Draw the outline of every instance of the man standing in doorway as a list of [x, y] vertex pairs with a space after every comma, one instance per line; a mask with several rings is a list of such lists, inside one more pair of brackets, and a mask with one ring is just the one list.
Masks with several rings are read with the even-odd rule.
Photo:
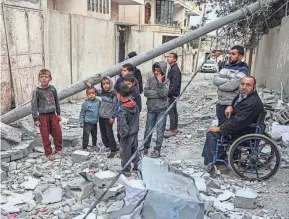
[[167, 59], [167, 61], [170, 66], [170, 70], [169, 70], [167, 78], [169, 79], [170, 83], [168, 95], [169, 101], [169, 105], [173, 104], [173, 106], [170, 110], [169, 113], [170, 125], [170, 129], [165, 132], [165, 137], [169, 137], [177, 135], [178, 131], [178, 118], [177, 105], [176, 101], [174, 104], [175, 99], [180, 95], [182, 77], [181, 72], [179, 68], [177, 63], [177, 59], [178, 57], [176, 53], [170, 53]]
[[231, 105], [232, 101], [239, 92], [238, 88], [242, 78], [248, 75], [249, 72], [247, 64], [241, 61], [244, 56], [244, 47], [237, 45], [232, 47], [229, 54], [229, 63], [226, 63], [219, 72], [219, 73], [214, 76], [213, 80], [213, 84], [217, 86], [218, 90], [217, 89], [218, 97], [218, 102], [216, 106], [216, 113], [218, 120], [219, 126], [226, 118], [226, 111], [227, 107]]

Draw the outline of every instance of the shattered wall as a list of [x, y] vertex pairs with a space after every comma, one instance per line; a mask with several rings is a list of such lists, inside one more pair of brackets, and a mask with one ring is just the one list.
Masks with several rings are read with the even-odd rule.
[[258, 50], [256, 52], [256, 57], [254, 61], [254, 70], [252, 73], [257, 79], [258, 84], [265, 84], [268, 88], [275, 89], [280, 91], [281, 83], [283, 83], [284, 90], [289, 96], [289, 57], [288, 53], [289, 49], [289, 36], [288, 38], [289, 30], [289, 16], [283, 18], [281, 26], [271, 29], [268, 34], [263, 36], [259, 44]]

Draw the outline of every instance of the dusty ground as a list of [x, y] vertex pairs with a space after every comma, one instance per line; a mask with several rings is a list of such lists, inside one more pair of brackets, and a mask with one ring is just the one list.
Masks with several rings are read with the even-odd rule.
[[[164, 140], [162, 151], [162, 158], [167, 160], [175, 166], [190, 174], [195, 174], [204, 172], [203, 161], [201, 154], [204, 141], [204, 135], [202, 129], [206, 129], [213, 122], [215, 114], [215, 105], [214, 96], [211, 100], [207, 95], [216, 91], [215, 87], [211, 83], [212, 74], [206, 74], [200, 73], [193, 81], [184, 94], [178, 104], [180, 129], [180, 133], [175, 137]], [[78, 116], [81, 107], [82, 101], [76, 101], [61, 105], [62, 115], [64, 121], [62, 126], [64, 135], [77, 136], [79, 142], [77, 146], [72, 148], [65, 148], [66, 152], [66, 156], [62, 158], [58, 157], [55, 162], [49, 162], [42, 154], [34, 161], [28, 157], [9, 164], [10, 170], [7, 182], [2, 183], [0, 191], [6, 195], [9, 191], [24, 192], [20, 185], [28, 176], [36, 172], [43, 174], [40, 184], [52, 185], [64, 188], [70, 180], [73, 180], [83, 168], [93, 166], [99, 169], [108, 169], [117, 172], [120, 168], [120, 159], [116, 158], [108, 160], [105, 153], [100, 154], [95, 152], [91, 153], [90, 160], [84, 163], [72, 163], [71, 158], [71, 153], [77, 149], [81, 149], [81, 140], [82, 130], [77, 125]], [[253, 210], [235, 209], [232, 211], [224, 212], [217, 216], [211, 216], [220, 211], [212, 207], [209, 213], [211, 219], [224, 218], [239, 218], [245, 219], [244, 214], [248, 216], [254, 215], [263, 218], [289, 218], [289, 169], [281, 168], [277, 174], [270, 180], [263, 182], [253, 182], [243, 181], [230, 172], [228, 175], [221, 174], [216, 180], [223, 188], [233, 190], [234, 186], [251, 188], [258, 192], [258, 207]], [[44, 214], [43, 218], [72, 218], [80, 213], [89, 206], [96, 199], [93, 195], [89, 198], [82, 201], [73, 200], [62, 197], [61, 202], [48, 205], [38, 204], [32, 208], [25, 211], [22, 208], [18, 214], [23, 216], [19, 218], [39, 218], [31, 215], [35, 209], [48, 208], [50, 212], [48, 215]], [[143, 110], [141, 116], [141, 122], [139, 136], [140, 145], [143, 138], [146, 115], [145, 98], [143, 98]], [[104, 214], [111, 203], [104, 201], [98, 208], [99, 215]], [[189, 76], [183, 77], [183, 87], [189, 80]], [[205, 115], [208, 117], [202, 120], [196, 119], [196, 117]], [[31, 117], [26, 117], [23, 121], [32, 122]], [[98, 131], [98, 141], [101, 145], [100, 133]], [[289, 154], [288, 148], [281, 152]], [[239, 217], [233, 215], [240, 214]]]

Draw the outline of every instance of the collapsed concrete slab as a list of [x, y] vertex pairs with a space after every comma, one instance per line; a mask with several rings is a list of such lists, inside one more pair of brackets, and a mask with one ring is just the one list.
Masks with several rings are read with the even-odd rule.
[[78, 200], [81, 200], [90, 197], [91, 194], [95, 194], [94, 193], [93, 183], [86, 180], [80, 177], [68, 183], [67, 187], [65, 188], [65, 192], [67, 197], [73, 197]]
[[204, 219], [204, 204], [202, 201], [197, 188], [193, 179], [187, 175], [168, 165], [168, 163], [160, 159], [155, 159], [144, 157], [142, 161], [141, 168], [142, 177], [147, 189], [149, 190], [145, 198], [142, 213], [143, 218], [148, 219], [165, 219], [170, 218], [183, 219], [187, 218], [194, 219]]
[[[109, 188], [103, 199], [107, 199], [111, 198], [116, 197], [121, 194], [124, 190], [124, 186], [120, 184], [118, 185], [117, 185], [111, 188]], [[107, 188], [101, 188], [95, 187], [94, 190], [96, 195], [96, 199], [100, 197], [106, 189]]]
[[1, 173], [1, 183], [8, 180], [8, 177], [6, 172], [1, 169], [3, 168], [0, 169]]
[[34, 190], [40, 181], [41, 180], [31, 177], [29, 177], [28, 180], [22, 183], [21, 186], [22, 187], [27, 190]]
[[62, 188], [56, 187], [50, 187], [44, 191], [42, 195], [42, 204], [47, 204], [60, 202], [62, 199]]
[[109, 171], [100, 171], [94, 174], [95, 175], [90, 175], [89, 179], [95, 186], [100, 188], [103, 187], [108, 186], [109, 184], [114, 178], [117, 174], [113, 172]]
[[7, 140], [8, 142], [15, 143], [20, 143], [22, 139], [22, 132], [18, 129], [11, 126], [5, 124], [1, 122], [1, 139]]

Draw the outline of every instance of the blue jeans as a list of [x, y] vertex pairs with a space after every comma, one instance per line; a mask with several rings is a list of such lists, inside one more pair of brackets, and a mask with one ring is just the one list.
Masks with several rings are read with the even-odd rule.
[[[147, 114], [147, 119], [144, 137], [145, 139], [152, 130], [155, 125], [164, 114], [166, 110], [161, 110], [163, 111], [148, 111]], [[156, 145], [154, 149], [160, 151], [161, 149], [162, 143], [163, 141], [166, 124], [167, 115], [165, 115], [161, 121], [159, 123], [156, 128], [157, 130], [157, 136]], [[144, 148], [149, 149], [152, 137], [152, 133], [148, 138], [146, 142], [144, 144]]]

